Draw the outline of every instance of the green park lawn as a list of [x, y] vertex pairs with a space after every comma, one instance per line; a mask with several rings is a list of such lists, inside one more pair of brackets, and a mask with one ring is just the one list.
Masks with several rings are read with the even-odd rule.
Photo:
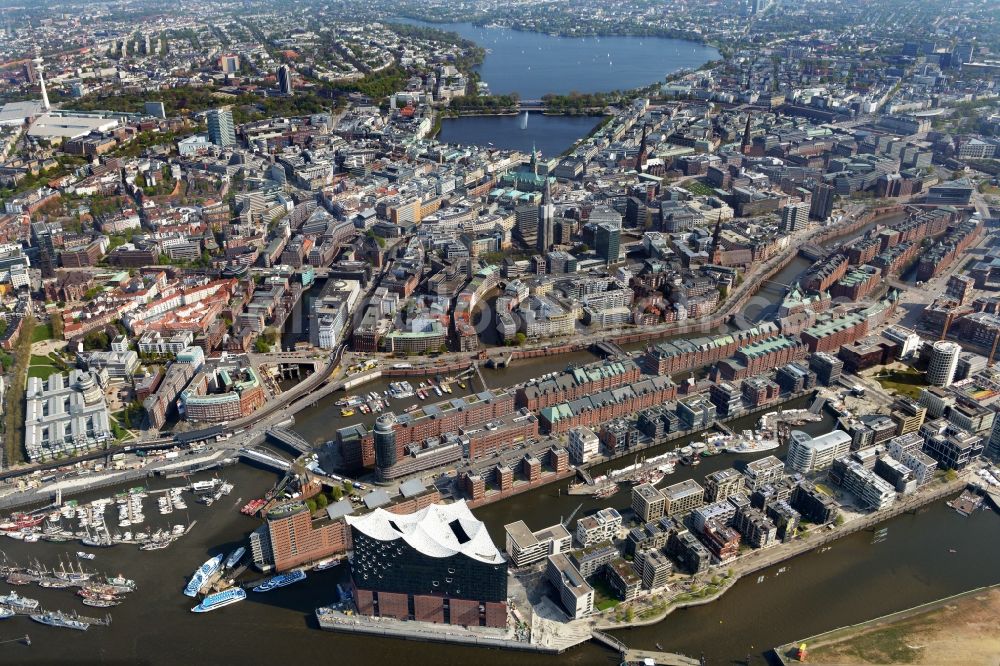
[[903, 371], [893, 370], [886, 373], [880, 374], [874, 377], [884, 389], [900, 395], [904, 395], [914, 399], [918, 398], [922, 388], [928, 386], [924, 373], [913, 370]]
[[51, 324], [48, 323], [44, 324], [36, 324], [32, 332], [32, 342], [39, 342], [51, 339], [53, 338]]
[[715, 194], [714, 189], [710, 186], [697, 180], [693, 180], [684, 184], [683, 187], [696, 195], [709, 196]]
[[45, 356], [31, 355], [28, 370], [28, 377], [37, 377], [42, 379], [46, 379], [52, 374], [60, 372], [59, 368], [54, 365], [51, 359]]

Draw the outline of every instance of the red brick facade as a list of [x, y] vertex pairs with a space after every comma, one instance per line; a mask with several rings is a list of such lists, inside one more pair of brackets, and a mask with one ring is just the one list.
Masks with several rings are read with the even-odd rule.
[[409, 606], [409, 595], [402, 593], [395, 593], [382, 591], [377, 593], [377, 601], [378, 615], [381, 617], [389, 617], [401, 620], [406, 620], [410, 619]]
[[676, 398], [677, 392], [677, 385], [671, 384], [666, 387], [631, 396], [620, 401], [604, 405], [575, 414], [567, 418], [562, 418], [551, 424], [543, 415], [539, 418], [541, 430], [553, 434], [559, 434], [579, 426], [593, 427], [617, 417], [627, 415]]
[[319, 521], [315, 526], [308, 510], [304, 506], [301, 510], [268, 516], [267, 523], [273, 556], [275, 569], [279, 571], [285, 571], [305, 563], [311, 562], [334, 554], [347, 552], [350, 532], [344, 520], [328, 522]]
[[420, 621], [426, 622], [441, 623], [445, 623], [444, 608], [444, 598], [426, 595], [413, 595], [414, 609], [414, 619]]
[[703, 342], [689, 341], [693, 343], [698, 342], [696, 348], [680, 353], [665, 353], [657, 346], [650, 347], [643, 356], [642, 363], [648, 372], [659, 375], [671, 375], [716, 363], [735, 354], [738, 349], [751, 343], [778, 335], [780, 331], [776, 325], [763, 325], [746, 331], [740, 331], [711, 338], [703, 338]]
[[479, 626], [479, 603], [475, 601], [456, 599], [449, 599], [451, 624], [466, 626]]

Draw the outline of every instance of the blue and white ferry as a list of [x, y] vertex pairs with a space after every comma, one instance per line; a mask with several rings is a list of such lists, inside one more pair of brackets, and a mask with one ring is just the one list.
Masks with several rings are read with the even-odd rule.
[[194, 574], [185, 589], [184, 594], [190, 597], [195, 597], [208, 578], [219, 570], [223, 561], [223, 555], [220, 554], [205, 562]]
[[237, 565], [243, 558], [246, 552], [246, 547], [239, 547], [228, 556], [225, 562], [225, 568], [230, 569]]
[[270, 578], [259, 585], [253, 588], [253, 591], [259, 593], [266, 592], [298, 582], [306, 579], [306, 573], [301, 570], [294, 570]]
[[209, 612], [217, 609], [246, 599], [246, 593], [242, 588], [234, 587], [222, 591], [211, 594], [205, 597], [200, 604], [193, 608], [191, 612], [200, 613]]

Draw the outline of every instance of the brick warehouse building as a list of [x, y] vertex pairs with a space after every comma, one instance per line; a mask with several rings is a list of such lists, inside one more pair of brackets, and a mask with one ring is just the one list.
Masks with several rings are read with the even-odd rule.
[[778, 336], [781, 332], [778, 324], [772, 321], [762, 323], [755, 327], [717, 336], [686, 339], [677, 339], [659, 343], [648, 348], [642, 357], [642, 362], [647, 372], [658, 375], [670, 375], [691, 370], [698, 367], [709, 365], [730, 357], [740, 348], [766, 338]]
[[653, 377], [639, 381], [634, 384], [585, 396], [579, 399], [544, 408], [539, 412], [539, 425], [542, 432], [553, 434], [562, 433], [579, 426], [597, 426], [614, 418], [627, 415], [676, 398], [677, 394], [677, 385], [673, 384], [669, 377]]
[[634, 383], [640, 379], [641, 371], [638, 365], [631, 359], [612, 361], [567, 370], [550, 379], [536, 379], [517, 389], [516, 396], [516, 405], [534, 411], [568, 401], [577, 399], [585, 395]]
[[415, 513], [401, 516], [379, 509], [360, 517], [347, 516], [354, 548], [354, 556], [351, 571], [354, 601], [359, 613], [369, 616], [469, 626], [507, 627], [507, 563], [492, 541], [483, 523], [474, 517], [465, 501], [448, 504], [435, 504]]
[[[515, 413], [514, 395], [506, 392], [483, 391], [477, 394], [456, 398], [425, 406], [418, 411], [396, 415], [391, 426], [394, 433], [394, 445], [396, 449], [396, 459], [403, 459], [407, 454], [407, 445], [424, 441], [432, 437], [439, 437], [446, 433], [458, 433], [464, 430], [477, 428], [489, 422]], [[337, 440], [342, 449], [346, 465], [367, 468], [376, 465], [375, 441], [373, 431], [349, 427], [337, 431]]]
[[806, 347], [798, 340], [785, 336], [778, 336], [756, 342], [746, 346], [737, 351], [733, 358], [720, 361], [717, 366], [718, 375], [727, 380], [738, 380], [753, 376], [804, 358], [806, 354]]

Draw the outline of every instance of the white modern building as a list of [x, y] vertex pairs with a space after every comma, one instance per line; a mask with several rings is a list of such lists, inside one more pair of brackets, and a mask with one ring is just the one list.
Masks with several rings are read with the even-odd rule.
[[950, 341], [941, 340], [934, 343], [927, 372], [927, 382], [935, 386], [949, 386], [953, 381], [962, 349], [958, 344]]
[[901, 359], [906, 359], [911, 357], [921, 349], [923, 342], [922, 338], [917, 334], [910, 330], [902, 327], [891, 327], [882, 332], [882, 336], [892, 342], [896, 343], [900, 346], [900, 350], [899, 354]]
[[565, 554], [557, 554], [549, 556], [546, 573], [548, 579], [559, 593], [561, 603], [564, 609], [572, 619], [579, 619], [588, 615], [593, 612], [594, 596], [594, 590]]
[[581, 518], [577, 522], [575, 538], [583, 549], [605, 541], [613, 541], [622, 524], [622, 517], [616, 509], [608, 507], [600, 510], [595, 514]]
[[896, 494], [892, 485], [858, 462], [853, 460], [847, 460], [843, 477], [843, 485], [844, 489], [856, 496], [860, 502], [868, 508], [875, 510], [881, 510], [887, 508], [894, 502]]
[[517, 521], [505, 526], [506, 537], [505, 546], [511, 562], [516, 567], [523, 567], [540, 561], [551, 555], [564, 553], [570, 550], [572, 546], [572, 536], [563, 525], [557, 524], [532, 533], [524, 521]]
[[193, 333], [189, 331], [180, 331], [168, 337], [164, 337], [160, 331], [151, 329], [146, 331], [139, 337], [138, 344], [139, 352], [145, 354], [178, 354], [193, 343]]
[[851, 435], [839, 429], [817, 437], [813, 437], [802, 431], [795, 430], [790, 433], [788, 453], [786, 457], [786, 467], [791, 471], [806, 474], [830, 467], [835, 459], [845, 456], [849, 453], [852, 440]]
[[598, 455], [600, 446], [600, 440], [594, 431], [588, 427], [584, 426], [580, 426], [570, 430], [568, 434], [568, 444], [567, 448], [572, 462], [578, 465], [584, 464]]

